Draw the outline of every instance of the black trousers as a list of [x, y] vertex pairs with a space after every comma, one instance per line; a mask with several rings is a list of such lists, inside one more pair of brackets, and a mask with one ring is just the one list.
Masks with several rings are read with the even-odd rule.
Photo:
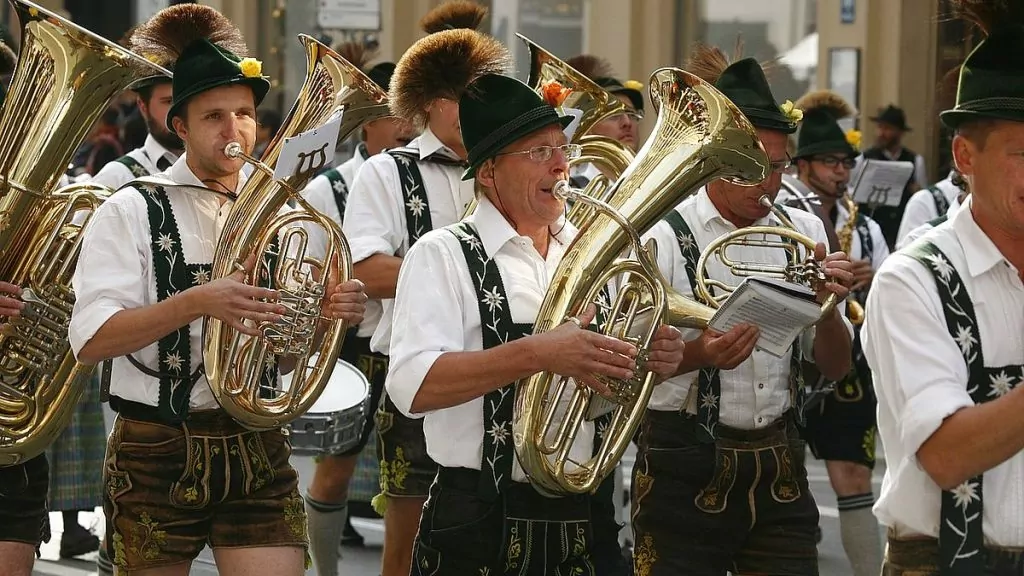
[[735, 430], [719, 424], [717, 444], [697, 442], [697, 418], [679, 413], [648, 410], [641, 428], [638, 457], [633, 479], [634, 573], [638, 576], [723, 576], [730, 570], [734, 575], [767, 574], [774, 576], [818, 576], [815, 532], [819, 514], [808, 486], [804, 461], [805, 446], [792, 419], [786, 416], [764, 430], [753, 431]]
[[513, 483], [496, 499], [481, 498], [479, 489], [480, 471], [465, 469], [440, 468], [423, 511], [414, 550], [412, 574], [422, 576], [434, 575], [457, 576], [480, 574], [546, 576], [558, 575], [591, 576], [623, 576], [629, 573], [620, 551], [617, 538], [620, 527], [614, 520], [614, 478], [607, 479], [595, 494], [550, 498], [541, 495], [528, 484]]
[[29, 544], [37, 547], [50, 539], [50, 528], [48, 520], [47, 497], [49, 482], [49, 465], [44, 453], [17, 465], [6, 467], [0, 467], [0, 541], [17, 542]]
[[[881, 576], [939, 576], [939, 545], [937, 540], [932, 538], [898, 539], [890, 533]], [[1024, 550], [1005, 550], [985, 549], [985, 570], [977, 576], [1024, 576]]]

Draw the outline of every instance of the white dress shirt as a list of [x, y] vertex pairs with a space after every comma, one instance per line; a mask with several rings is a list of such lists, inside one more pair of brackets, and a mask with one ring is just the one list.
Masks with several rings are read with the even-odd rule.
[[[358, 263], [376, 254], [382, 254], [403, 257], [409, 249], [405, 202], [396, 161], [390, 154], [382, 153], [369, 158], [358, 172], [349, 194], [343, 229], [351, 248], [353, 263]], [[473, 180], [461, 181], [463, 168], [430, 162], [419, 162], [418, 166], [423, 179], [433, 228], [439, 228], [459, 221], [473, 197]], [[371, 349], [382, 354], [389, 354], [391, 334], [391, 313], [393, 299], [381, 301], [383, 310], [379, 323], [372, 327], [365, 319], [359, 330], [360, 337], [372, 334]], [[442, 153], [452, 158], [457, 158], [456, 154], [445, 146], [428, 128], [408, 146], [418, 151], [421, 160], [435, 153]]]
[[[467, 266], [460, 241], [448, 230], [435, 230], [421, 238], [409, 252], [400, 272], [394, 316], [395, 323], [403, 328], [392, 333], [390, 367], [386, 387], [395, 405], [406, 415], [423, 418], [428, 455], [441, 466], [480, 469], [484, 432], [483, 396], [457, 406], [422, 414], [410, 414], [412, 402], [434, 362], [445, 353], [483, 350], [483, 338], [477, 292]], [[554, 273], [577, 230], [563, 219], [550, 228], [558, 233], [550, 241], [546, 258], [540, 256], [530, 238], [519, 236], [487, 198], [482, 198], [476, 211], [466, 219], [475, 225], [487, 256], [496, 263], [506, 290], [510, 315], [514, 323], [533, 323]], [[570, 451], [570, 459], [580, 462], [590, 458], [593, 442], [593, 423], [587, 422], [582, 426]], [[526, 478], [517, 461], [513, 468], [513, 480], [523, 482]]]
[[[935, 201], [931, 190], [925, 188], [914, 193], [908, 201], [898, 231], [896, 241], [897, 248], [904, 245], [903, 239], [912, 231], [940, 216], [936, 209]], [[960, 188], [953, 184], [950, 176], [936, 183], [935, 187], [942, 193], [950, 207], [959, 206], [959, 200]]]
[[[779, 358], [756, 348], [749, 358], [734, 369], [720, 371], [722, 398], [719, 417], [722, 424], [739, 429], [755, 429], [769, 426], [790, 408], [789, 378], [791, 357], [787, 354]], [[698, 193], [688, 198], [676, 208], [692, 230], [698, 249], [702, 250], [718, 237], [737, 229], [734, 225], [723, 218], [702, 188]], [[644, 241], [653, 238], [658, 242], [658, 267], [676, 290], [686, 296], [693, 298], [684, 260], [675, 234], [667, 221], [661, 221], [644, 236]], [[685, 407], [692, 384], [697, 382], [699, 372], [695, 371], [674, 377], [655, 387], [648, 408], [661, 411], [679, 411]], [[785, 211], [799, 231], [818, 242], [827, 243], [824, 226], [817, 216], [798, 209], [786, 207]], [[785, 264], [784, 250], [746, 246], [729, 249], [729, 257], [745, 261], [772, 264]], [[731, 273], [717, 259], [711, 258], [707, 267], [712, 277], [736, 287], [742, 280]], [[805, 358], [813, 358], [813, 328], [806, 331], [801, 339]], [[770, 214], [753, 225], [782, 226], [774, 214]], [[685, 341], [699, 337], [699, 330], [682, 330]]]
[[[916, 240], [924, 235], [935, 227], [929, 223], [925, 223], [906, 234], [903, 239], [897, 242], [896, 249], [900, 250], [911, 244]], [[951, 203], [945, 214], [947, 219], [951, 219], [959, 211], [962, 206], [959, 202]]]
[[[343, 215], [339, 213], [331, 182], [325, 175], [317, 175], [303, 190], [304, 197], [315, 208], [342, 227]], [[348, 190], [351, 190], [357, 173], [366, 161], [364, 144], [360, 144], [352, 157], [345, 161], [337, 169]], [[357, 332], [359, 337], [366, 338], [370, 337], [380, 320], [382, 313], [380, 301], [371, 300], [366, 303], [364, 318]], [[314, 258], [322, 258], [326, 251], [327, 241], [323, 229], [318, 226], [306, 226], [309, 237], [308, 251]]]
[[[76, 300], [69, 330], [70, 345], [76, 356], [104, 324], [118, 312], [152, 305], [158, 303], [147, 202], [138, 189], [130, 187], [118, 191], [99, 207], [85, 233], [81, 253], [73, 279]], [[167, 193], [181, 238], [181, 249], [187, 263], [199, 264], [212, 263], [217, 241], [233, 203], [227, 201], [222, 207], [218, 195], [187, 188], [166, 187]], [[123, 357], [113, 359], [110, 393], [123, 399], [154, 406], [158, 404], [160, 383], [158, 379], [142, 373]], [[191, 390], [190, 405], [191, 409], [212, 409], [218, 406], [204, 375]], [[202, 361], [202, 317], [190, 323], [190, 341], [191, 364], [184, 371], [191, 374]], [[167, 171], [166, 176], [177, 183], [204, 186], [189, 168], [184, 155]], [[153, 369], [159, 369], [158, 346], [156, 342], [132, 354], [139, 362]], [[244, 175], [240, 175], [239, 190], [244, 183]]]
[[[910, 257], [898, 251], [881, 268], [868, 299], [862, 340], [878, 397], [878, 426], [888, 462], [880, 497], [873, 510], [881, 522], [896, 529], [898, 534], [939, 536], [941, 490], [917, 461], [918, 450], [950, 414], [975, 404], [968, 392], [968, 369], [961, 352], [962, 343], [950, 336], [932, 272]], [[983, 353], [988, 367], [1024, 364], [1024, 287], [1017, 272], [975, 222], [968, 198], [951, 220], [931, 230], [925, 237], [949, 257], [968, 290], [975, 310]], [[984, 474], [983, 528], [986, 545], [1024, 548], [1024, 453], [1019, 453]]]
[[[134, 159], [146, 169], [150, 175], [162, 172], [157, 166], [158, 159], [164, 158], [172, 164], [179, 158], [156, 141], [152, 135], [147, 135], [144, 145], [128, 152], [127, 155]], [[133, 174], [129, 168], [120, 162], [112, 161], [103, 166], [97, 174], [91, 178], [90, 182], [107, 186], [115, 190], [142, 175]]]

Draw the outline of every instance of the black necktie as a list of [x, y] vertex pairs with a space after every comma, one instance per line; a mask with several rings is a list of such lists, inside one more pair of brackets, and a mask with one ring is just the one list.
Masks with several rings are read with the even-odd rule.
[[157, 164], [158, 171], [163, 172], [167, 170], [172, 164], [172, 162], [168, 160], [165, 156], [161, 156], [157, 161], [156, 166]]

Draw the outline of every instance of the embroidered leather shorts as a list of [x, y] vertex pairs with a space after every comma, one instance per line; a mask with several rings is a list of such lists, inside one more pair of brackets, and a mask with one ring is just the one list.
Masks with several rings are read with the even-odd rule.
[[814, 456], [820, 460], [854, 462], [873, 469], [875, 465], [876, 439], [876, 401], [871, 389], [852, 372], [842, 381], [836, 383], [834, 390], [823, 398], [821, 402], [807, 412], [804, 436]]
[[41, 454], [21, 464], [0, 468], [0, 541], [25, 543], [36, 547], [50, 539], [50, 528], [48, 520], [47, 501], [49, 469], [45, 455]]
[[295, 470], [289, 465], [290, 447], [282, 431], [251, 432], [218, 410], [193, 413], [186, 423], [175, 426], [117, 417], [108, 442], [104, 468], [104, 510], [107, 522], [106, 550], [115, 565], [123, 569], [138, 570], [189, 562], [208, 544], [213, 548], [289, 546], [307, 548], [306, 517]]
[[762, 431], [733, 430], [719, 423], [717, 444], [698, 442], [696, 418], [680, 413], [648, 410], [642, 425], [633, 483], [634, 572], [638, 576], [720, 576], [726, 573], [798, 576], [818, 576], [815, 534], [819, 515], [807, 482], [804, 460], [805, 445], [799, 438], [793, 418], [785, 417]]
[[402, 414], [385, 393], [376, 414], [376, 423], [378, 434], [378, 453], [380, 460], [380, 474], [381, 492], [387, 496], [400, 497], [427, 497], [430, 487], [439, 468], [427, 454], [422, 419], [411, 419]]

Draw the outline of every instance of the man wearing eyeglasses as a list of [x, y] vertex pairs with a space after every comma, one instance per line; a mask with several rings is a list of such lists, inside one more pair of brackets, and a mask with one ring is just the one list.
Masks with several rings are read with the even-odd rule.
[[[506, 76], [486, 75], [476, 81], [460, 100], [460, 118], [470, 163], [462, 178], [476, 180], [479, 203], [475, 212], [462, 222], [428, 233], [410, 250], [401, 269], [396, 296], [392, 340], [388, 392], [403, 413], [422, 418], [427, 450], [440, 467], [422, 514], [416, 543], [413, 574], [620, 575], [628, 573], [616, 544], [619, 527], [614, 518], [611, 478], [606, 478], [595, 494], [546, 497], [530, 486], [513, 447], [512, 423], [517, 381], [542, 371], [563, 375], [606, 396], [610, 391], [597, 377], [631, 378], [637, 352], [633, 344], [586, 329], [596, 318], [595, 307], [541, 334], [532, 335], [534, 322], [560, 262], [578, 230], [564, 218], [564, 202], [552, 192], [557, 182], [567, 179], [568, 161], [579, 156], [579, 146], [567, 145], [563, 128], [570, 122], [521, 81]], [[662, 376], [674, 373], [684, 354], [679, 331], [662, 325], [653, 341], [647, 367]], [[582, 423], [569, 450], [567, 472], [592, 457], [598, 433], [611, 417]]]
[[[597, 123], [589, 130], [588, 134], [603, 136], [620, 143], [631, 151], [636, 152], [640, 145], [639, 124], [644, 115], [644, 100], [641, 83], [631, 80], [624, 83], [614, 77], [610, 64], [605, 59], [587, 54], [583, 54], [569, 59], [566, 63], [586, 76], [620, 102], [624, 107], [622, 112], [606, 118]], [[575, 186], [582, 188], [601, 172], [597, 165], [589, 163], [573, 167], [571, 180]]]
[[[485, 73], [507, 71], [512, 64], [508, 51], [496, 39], [463, 26], [481, 23], [487, 9], [471, 2], [447, 2], [430, 11], [419, 23], [427, 36], [414, 43], [397, 62], [390, 84], [389, 105], [393, 116], [409, 121], [422, 133], [407, 146], [370, 157], [355, 176], [345, 209], [343, 229], [349, 241], [356, 275], [365, 281], [367, 294], [375, 304], [376, 317], [370, 315], [360, 328], [362, 334], [372, 331], [369, 348], [383, 359], [389, 355], [393, 324], [401, 332], [410, 327], [392, 322], [393, 301], [400, 268], [409, 249], [431, 230], [459, 221], [473, 197], [472, 183], [460, 181], [466, 158], [459, 118], [459, 98], [474, 79]], [[382, 576], [408, 576], [420, 514], [437, 468], [426, 452], [421, 419], [407, 418], [386, 393], [375, 413], [380, 465], [381, 494], [373, 499], [374, 509], [384, 517], [385, 532], [382, 565]], [[346, 512], [344, 491], [325, 484], [323, 492], [307, 494], [312, 553], [319, 575], [337, 574], [338, 543]], [[427, 293], [444, 288], [432, 280], [418, 286]]]
[[[803, 389], [802, 358], [812, 359], [827, 378], [839, 378], [849, 370], [851, 330], [839, 306], [795, 341], [789, 352], [780, 358], [755, 348], [760, 330], [746, 323], [726, 332], [685, 330], [686, 354], [676, 376], [654, 388], [638, 441], [639, 450], [632, 483], [635, 574], [643, 576], [749, 574], [818, 575], [816, 537], [818, 511], [809, 487], [804, 463], [805, 445], [798, 432]], [[784, 226], [760, 200], [763, 195], [774, 201], [780, 190], [782, 173], [791, 166], [787, 151], [788, 135], [796, 131], [798, 115], [778, 106], [759, 63], [747, 57], [724, 67], [728, 59], [718, 48], [698, 46], [687, 68], [698, 72], [734, 102], [755, 127], [772, 163], [770, 175], [759, 185], [745, 187], [719, 179], [687, 199], [646, 235], [658, 242], [658, 266], [674, 288], [691, 298], [695, 291], [696, 266], [701, 250], [721, 235], [751, 226]], [[824, 225], [818, 217], [794, 208], [781, 207], [800, 232], [817, 241], [815, 256], [832, 279], [817, 296], [820, 302], [833, 292], [842, 302], [852, 281], [851, 265], [843, 253], [826, 254]], [[729, 258], [752, 263], [781, 266], [788, 259], [783, 250], [753, 246], [731, 246]], [[707, 266], [709, 278], [735, 287], [742, 280], [712, 257]]]
[[[809, 406], [807, 412], [806, 439], [815, 457], [825, 461], [830, 480], [837, 497], [842, 542], [855, 576], [877, 576], [883, 561], [878, 524], [872, 513], [874, 501], [871, 482], [876, 450], [876, 400], [871, 383], [871, 373], [860, 346], [859, 326], [855, 326], [855, 336], [852, 349], [852, 370], [836, 383], [834, 389]], [[805, 95], [795, 104], [804, 114], [796, 155], [799, 179], [817, 198], [827, 219], [826, 225], [834, 228], [840, 238], [841, 248], [851, 260], [854, 279], [851, 288], [852, 297], [863, 304], [875, 272], [890, 253], [880, 226], [862, 212], [852, 215], [849, 209], [853, 204], [845, 194], [858, 151], [848, 140], [838, 121], [853, 114], [854, 108], [839, 95], [823, 89]]]

